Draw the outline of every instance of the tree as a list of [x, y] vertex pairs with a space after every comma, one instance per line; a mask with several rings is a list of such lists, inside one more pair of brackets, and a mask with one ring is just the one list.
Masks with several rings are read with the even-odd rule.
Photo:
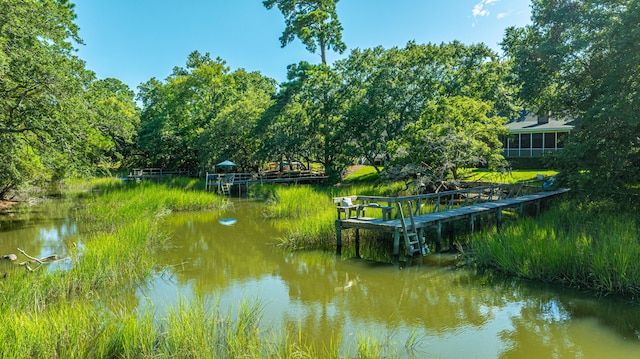
[[406, 134], [405, 127], [418, 122], [431, 104], [444, 98], [463, 97], [480, 101], [488, 105], [486, 115], [510, 114], [518, 110], [514, 97], [515, 89], [507, 83], [508, 63], [500, 60], [496, 54], [484, 45], [467, 46], [457, 42], [438, 45], [429, 44], [421, 45], [410, 42], [405, 48], [354, 50], [347, 59], [336, 62], [336, 66], [343, 75], [346, 91], [350, 96], [346, 118], [348, 133], [353, 140], [358, 152], [357, 156], [367, 158], [372, 164], [374, 157], [394, 152], [387, 147], [389, 142], [402, 140]]
[[221, 58], [212, 60], [209, 54], [202, 55], [196, 51], [189, 55], [186, 68], [176, 68], [164, 83], [153, 78], [139, 87], [140, 91], [138, 95], [144, 106], [141, 116], [139, 139], [140, 148], [144, 153], [144, 159], [142, 164], [166, 168], [178, 168], [204, 171], [211, 170], [216, 163], [231, 158], [242, 168], [256, 168], [255, 155], [257, 143], [248, 137], [275, 90], [275, 81], [265, 77], [256, 72], [250, 73], [240, 69], [232, 73]]
[[96, 163], [102, 163], [107, 167], [119, 167], [124, 159], [133, 155], [137, 131], [139, 124], [139, 114], [140, 110], [135, 103], [135, 94], [122, 81], [112, 78], [94, 81], [89, 87], [85, 94], [90, 111], [91, 121], [101, 136], [102, 152], [96, 155]]
[[502, 144], [498, 136], [504, 133], [504, 118], [496, 116], [487, 116], [491, 108], [488, 104], [480, 100], [459, 96], [449, 98], [445, 97], [429, 101], [419, 121], [407, 125], [401, 140], [391, 142], [389, 147], [393, 152], [393, 160], [388, 175], [400, 179], [417, 178], [422, 189], [436, 190], [451, 178], [456, 183], [459, 179], [458, 169], [468, 167], [487, 166], [494, 169], [505, 164], [501, 154]]
[[10, 190], [24, 183], [37, 182], [59, 178], [67, 174], [90, 170], [90, 159], [86, 145], [96, 138], [96, 131], [87, 115], [88, 107], [84, 100], [84, 92], [95, 76], [84, 68], [84, 63], [73, 54], [73, 43], [81, 44], [77, 27], [74, 23], [75, 15], [72, 4], [67, 1], [57, 0], [4, 0], [0, 4], [0, 94], [0, 149], [3, 160], [0, 165], [0, 198]]
[[310, 52], [315, 53], [319, 48], [321, 59], [323, 64], [327, 65], [326, 53], [328, 48], [341, 54], [346, 49], [346, 45], [342, 42], [342, 27], [337, 17], [336, 6], [339, 0], [264, 0], [263, 4], [267, 9], [271, 9], [276, 5], [285, 17], [285, 29], [280, 39], [282, 48], [298, 37]]
[[199, 161], [202, 169], [213, 169], [215, 164], [227, 159], [233, 159], [240, 170], [254, 171], [258, 169], [261, 162], [257, 153], [261, 143], [258, 138], [253, 137], [254, 130], [263, 113], [271, 105], [271, 99], [275, 92], [274, 80], [266, 78], [255, 72], [249, 73], [243, 70], [239, 70], [231, 74], [230, 86], [233, 90], [235, 100], [229, 101], [211, 121], [204, 126], [200, 139], [199, 152]]
[[140, 142], [140, 149], [144, 152], [145, 160], [144, 165], [167, 168], [196, 169], [199, 163], [199, 137], [206, 124], [214, 118], [229, 100], [230, 90], [228, 74], [229, 69], [221, 58], [212, 59], [208, 53], [203, 55], [195, 51], [188, 56], [186, 68], [176, 67], [164, 83], [152, 78], [139, 87], [138, 97], [144, 105], [141, 115]]
[[345, 168], [353, 162], [354, 158], [348, 148], [351, 141], [345, 128], [344, 116], [345, 94], [339, 74], [325, 65], [313, 65], [304, 62], [289, 67], [289, 81], [283, 85], [273, 104], [265, 113], [258, 126], [259, 134], [271, 154], [291, 158], [300, 158], [307, 163], [313, 162], [322, 164], [331, 181], [337, 181]]
[[576, 127], [560, 156], [558, 164], [561, 170], [561, 177], [573, 184], [585, 184], [598, 191], [615, 191], [637, 182], [640, 174], [640, 119], [637, 115], [640, 111], [640, 84], [637, 79], [640, 66], [640, 30], [637, 25], [640, 20], [640, 0], [603, 1], [589, 0], [534, 0], [533, 4], [532, 25], [518, 29], [509, 29], [503, 47], [514, 60], [514, 71], [525, 101], [535, 106], [538, 111], [551, 111], [576, 119]]

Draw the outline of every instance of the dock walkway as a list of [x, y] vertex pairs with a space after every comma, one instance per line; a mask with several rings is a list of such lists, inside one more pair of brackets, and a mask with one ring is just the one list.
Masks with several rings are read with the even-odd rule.
[[[525, 205], [534, 204], [538, 214], [540, 210], [540, 202], [544, 199], [557, 196], [570, 191], [564, 188], [545, 192], [539, 187], [534, 187], [527, 184], [498, 184], [425, 195], [398, 197], [351, 196], [333, 198], [336, 205], [338, 217], [335, 223], [336, 230], [337, 252], [341, 253], [342, 241], [342, 231], [348, 229], [356, 229], [356, 255], [359, 256], [359, 229], [393, 234], [394, 244], [394, 260], [400, 257], [400, 238], [404, 236], [405, 248], [405, 255], [409, 257], [417, 253], [425, 254], [428, 250], [425, 245], [424, 236], [424, 228], [436, 228], [436, 250], [440, 251], [442, 228], [443, 224], [461, 220], [468, 220], [472, 232], [476, 216], [495, 214], [498, 229], [502, 222], [502, 210], [510, 208], [517, 208], [522, 216]], [[364, 213], [379, 209], [383, 213], [378, 217], [367, 217]], [[410, 241], [413, 232], [418, 241]]]
[[300, 170], [294, 171], [269, 171], [250, 173], [206, 173], [205, 180], [206, 182], [205, 187], [207, 191], [215, 190], [228, 196], [231, 186], [237, 186], [239, 196], [244, 188], [246, 193], [250, 184], [272, 184], [276, 183], [281, 184], [309, 184], [322, 182], [328, 178], [323, 172], [318, 171]]

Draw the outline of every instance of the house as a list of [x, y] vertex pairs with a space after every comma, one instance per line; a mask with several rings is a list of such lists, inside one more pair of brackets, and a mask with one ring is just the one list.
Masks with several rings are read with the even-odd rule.
[[562, 150], [569, 134], [574, 127], [573, 122], [564, 118], [553, 117], [550, 115], [537, 116], [531, 113], [525, 112], [517, 119], [512, 120], [505, 124], [508, 133], [506, 138], [502, 138], [503, 146], [503, 154], [505, 158], [520, 157], [537, 157]]

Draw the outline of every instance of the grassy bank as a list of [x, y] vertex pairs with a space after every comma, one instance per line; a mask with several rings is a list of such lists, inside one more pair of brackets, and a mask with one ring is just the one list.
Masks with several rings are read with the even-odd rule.
[[[330, 187], [294, 186], [289, 187], [277, 186], [264, 186], [254, 190], [264, 196], [268, 192], [269, 204], [265, 211], [265, 216], [275, 220], [280, 223], [287, 234], [280, 239], [282, 246], [290, 250], [309, 249], [329, 249], [335, 248], [335, 227], [334, 223], [337, 217], [335, 205], [331, 198], [352, 195], [366, 195], [393, 196], [404, 189], [404, 185], [399, 183], [387, 185], [361, 184], [354, 184], [348, 183], [342, 186]], [[343, 240], [350, 241], [352, 233], [348, 232], [344, 234]], [[364, 235], [371, 235], [371, 232]]]
[[297, 328], [281, 331], [266, 330], [260, 326], [262, 311], [260, 303], [248, 302], [222, 313], [217, 303], [201, 299], [180, 302], [175, 308], [165, 308], [166, 316], [158, 318], [152, 309], [140, 312], [137, 307], [128, 307], [131, 297], [136, 297], [137, 288], [159, 270], [153, 256], [171, 240], [168, 234], [159, 231], [159, 222], [172, 211], [215, 209], [227, 206], [227, 199], [203, 192], [179, 189], [174, 186], [149, 183], [126, 183], [104, 180], [86, 188], [83, 208], [78, 210], [77, 215], [83, 229], [78, 241], [67, 244], [72, 261], [68, 269], [49, 272], [43, 268], [30, 272], [19, 266], [0, 279], [0, 357], [6, 358], [301, 358], [378, 357], [387, 350], [382, 344], [355, 348], [355, 353], [339, 353], [340, 335], [335, 338], [336, 345], [326, 348], [310, 347]]
[[637, 233], [640, 225], [635, 209], [610, 200], [569, 200], [557, 204], [537, 218], [522, 218], [507, 225], [499, 232], [495, 230], [474, 235], [472, 245], [478, 265], [494, 268], [512, 275], [532, 279], [566, 284], [590, 289], [603, 294], [614, 293], [636, 299], [640, 299], [640, 238]]

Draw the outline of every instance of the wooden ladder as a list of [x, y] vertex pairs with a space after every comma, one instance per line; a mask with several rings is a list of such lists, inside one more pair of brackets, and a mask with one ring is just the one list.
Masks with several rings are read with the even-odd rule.
[[402, 202], [397, 202], [398, 213], [402, 227], [403, 235], [405, 242], [406, 251], [408, 256], [413, 256], [416, 254], [426, 254], [426, 250], [424, 249], [424, 245], [416, 229], [414, 217], [411, 204], [410, 202], [407, 202], [407, 208], [409, 213], [410, 225], [411, 226], [407, 226], [403, 210]]

